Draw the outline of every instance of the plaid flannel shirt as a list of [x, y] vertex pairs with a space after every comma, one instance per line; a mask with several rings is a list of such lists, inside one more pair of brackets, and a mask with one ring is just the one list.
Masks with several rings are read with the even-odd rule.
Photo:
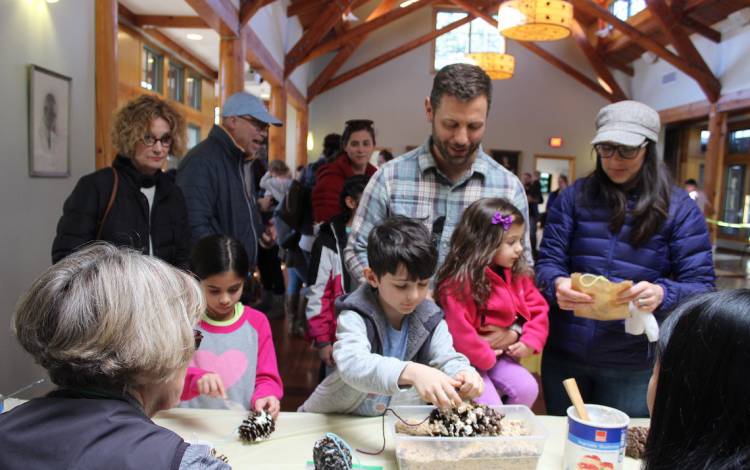
[[[364, 282], [363, 270], [367, 265], [367, 239], [372, 228], [391, 215], [400, 215], [420, 219], [435, 236], [439, 238], [438, 245], [439, 257], [438, 266], [442, 265], [449, 248], [450, 238], [465, 208], [478, 199], [489, 197], [505, 197], [520, 210], [528, 222], [528, 205], [524, 187], [517, 177], [495, 161], [479, 147], [475, 161], [465, 175], [454, 183], [438, 170], [430, 148], [431, 138], [425, 144], [383, 165], [371, 178], [361, 198], [353, 221], [351, 234], [344, 255], [345, 264], [352, 276], [360, 282]], [[525, 252], [529, 266], [534, 266], [528, 248]], [[528, 223], [525, 232], [525, 246], [529, 247]]]

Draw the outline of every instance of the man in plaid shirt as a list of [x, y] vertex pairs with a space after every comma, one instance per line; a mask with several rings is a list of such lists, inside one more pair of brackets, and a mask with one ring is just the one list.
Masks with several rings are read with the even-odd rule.
[[[440, 267], [449, 248], [450, 237], [464, 209], [478, 199], [488, 197], [503, 197], [512, 202], [528, 220], [528, 206], [524, 188], [518, 178], [483, 152], [480, 144], [486, 129], [486, 122], [491, 102], [492, 86], [490, 78], [480, 67], [466, 64], [452, 64], [441, 69], [435, 76], [431, 95], [425, 102], [426, 115], [432, 126], [432, 135], [423, 145], [387, 163], [373, 175], [362, 196], [352, 226], [352, 232], [344, 254], [346, 266], [354, 278], [363, 283], [363, 270], [367, 265], [367, 240], [370, 230], [388, 217], [396, 214], [419, 219], [431, 230], [438, 244]], [[528, 248], [525, 253], [530, 266], [533, 262]], [[529, 247], [528, 223], [525, 246]]]

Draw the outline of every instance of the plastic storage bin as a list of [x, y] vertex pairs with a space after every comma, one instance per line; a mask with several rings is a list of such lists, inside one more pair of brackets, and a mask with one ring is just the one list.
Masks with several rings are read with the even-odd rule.
[[[396, 416], [389, 414], [388, 425], [394, 439], [396, 456], [400, 470], [477, 470], [481, 469], [518, 470], [535, 470], [547, 439], [547, 431], [528, 407], [521, 405], [502, 405], [495, 408], [505, 415], [506, 419], [521, 420], [530, 431], [530, 435], [520, 436], [463, 437], [425, 437], [402, 434], [395, 431]], [[431, 406], [405, 406], [393, 408], [400, 417], [411, 423], [421, 422], [435, 408]]]

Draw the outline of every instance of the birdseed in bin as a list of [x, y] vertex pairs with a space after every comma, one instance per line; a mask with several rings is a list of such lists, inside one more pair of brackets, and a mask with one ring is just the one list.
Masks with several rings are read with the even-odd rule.
[[[389, 415], [389, 427], [393, 433], [396, 456], [400, 470], [477, 470], [482, 469], [535, 470], [544, 448], [547, 432], [528, 407], [521, 405], [504, 405], [493, 407], [465, 403], [447, 414], [435, 410], [433, 406], [413, 406], [395, 407], [394, 411], [411, 425], [405, 425], [393, 415]], [[428, 420], [418, 426], [412, 426], [429, 416]]]

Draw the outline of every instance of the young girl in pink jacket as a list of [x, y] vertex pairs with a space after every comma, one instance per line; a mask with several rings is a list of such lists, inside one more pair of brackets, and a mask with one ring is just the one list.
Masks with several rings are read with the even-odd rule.
[[[464, 354], [484, 378], [484, 393], [475, 401], [489, 405], [510, 404], [523, 404], [531, 407], [538, 394], [538, 386], [534, 377], [518, 362], [520, 358], [541, 352], [548, 336], [548, 305], [536, 287], [523, 257], [525, 220], [519, 210], [504, 198], [485, 198], [472, 203], [464, 212], [451, 238], [451, 248], [436, 278], [438, 300], [445, 313], [447, 325], [453, 337], [456, 350]], [[495, 349], [479, 335], [488, 326], [500, 327], [504, 337], [501, 347]]]
[[283, 385], [279, 374], [270, 325], [264, 313], [242, 305], [240, 301], [244, 282], [248, 275], [249, 263], [247, 255], [241, 243], [227, 236], [213, 235], [202, 239], [196, 244], [191, 257], [191, 267], [199, 279], [207, 302], [207, 310], [195, 328], [202, 333], [202, 340], [190, 363], [186, 377], [181, 406], [199, 408], [227, 408], [227, 399], [248, 409], [267, 410], [275, 419], [280, 410], [280, 400], [283, 394]]

